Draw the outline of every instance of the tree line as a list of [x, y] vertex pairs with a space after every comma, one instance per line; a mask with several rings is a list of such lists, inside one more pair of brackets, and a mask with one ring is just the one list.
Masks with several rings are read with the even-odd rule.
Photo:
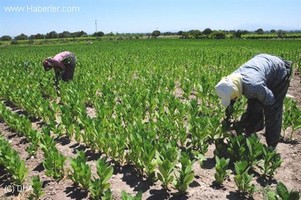
[[[280, 38], [286, 38], [288, 34], [298, 34], [291, 38], [301, 38], [301, 31], [291, 31], [277, 30], [273, 29], [269, 31], [265, 31], [261, 28], [254, 31], [240, 30], [214, 30], [207, 28], [202, 31], [195, 29], [195, 30], [172, 32], [165, 32], [161, 33], [158, 29], [150, 33], [113, 33], [113, 32], [105, 34], [105, 33], [101, 31], [90, 34], [90, 35], [83, 31], [72, 32], [66, 31], [59, 33], [52, 31], [48, 33], [44, 34], [34, 34], [29, 36], [23, 33], [20, 34], [14, 37], [7, 35], [3, 35], [0, 39], [2, 41], [23, 40], [46, 39], [72, 38], [85, 37], [98, 37], [109, 36], [114, 37], [112, 36], [120, 37], [133, 38], [137, 39], [145, 36], [149, 38], [156, 38], [160, 36], [177, 36], [184, 39], [203, 39], [207, 38], [214, 39], [237, 38], [248, 38], [252, 39], [261, 38], [266, 38], [266, 39], [275, 37]], [[248, 37], [244, 37], [244, 35], [251, 35]]]
[[100, 32], [93, 33], [92, 35], [88, 35], [86, 32], [82, 31], [73, 32], [65, 31], [58, 33], [55, 31], [51, 31], [51, 32], [44, 34], [39, 34], [41, 33], [31, 35], [29, 36], [23, 33], [20, 34], [14, 37], [8, 36], [10, 35], [5, 35], [0, 38], [3, 41], [18, 40], [22, 40], [41, 39], [49, 39], [66, 38], [70, 38], [83, 37], [94, 36], [99, 37], [104, 36], [104, 33], [100, 31]]

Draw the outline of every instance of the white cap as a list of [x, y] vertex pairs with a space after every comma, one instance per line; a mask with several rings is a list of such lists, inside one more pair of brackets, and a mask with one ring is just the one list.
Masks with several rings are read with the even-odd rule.
[[226, 77], [225, 77], [221, 79], [221, 80], [215, 87], [216, 92], [221, 99], [222, 105], [226, 107], [229, 106], [231, 99], [232, 94], [235, 92], [234, 86], [235, 88], [235, 86], [230, 78]]

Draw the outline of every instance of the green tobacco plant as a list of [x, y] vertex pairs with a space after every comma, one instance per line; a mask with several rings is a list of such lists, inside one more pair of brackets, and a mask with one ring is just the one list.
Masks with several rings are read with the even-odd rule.
[[126, 160], [126, 156], [127, 152], [125, 151], [127, 143], [127, 136], [125, 132], [124, 134], [124, 129], [119, 128], [115, 125], [111, 125], [110, 130], [106, 131], [107, 130], [102, 130], [105, 132], [99, 137], [98, 137], [100, 130], [99, 132], [95, 134], [97, 135], [95, 140], [102, 142], [103, 150], [106, 151], [106, 155], [115, 160], [115, 161], [119, 161], [122, 165]]
[[239, 192], [245, 193], [251, 195], [255, 192], [255, 188], [254, 184], [251, 184], [251, 181], [253, 177], [253, 175], [249, 175], [248, 173], [249, 169], [247, 161], [238, 161], [234, 163], [235, 167], [235, 173], [236, 173], [234, 177], [235, 184], [237, 185]]
[[[231, 161], [234, 162], [243, 160], [247, 161], [248, 165], [248, 166], [253, 167], [257, 165], [260, 161], [262, 158], [263, 150], [263, 146], [256, 134], [252, 134], [250, 137], [246, 137], [242, 135], [236, 136], [229, 136], [228, 139], [228, 143], [226, 144], [227, 148], [227, 152], [230, 157]], [[222, 143], [218, 145], [224, 145], [224, 143]], [[221, 151], [220, 149], [216, 149], [217, 151]]]
[[231, 162], [235, 162], [241, 160], [247, 160], [248, 153], [246, 143], [246, 137], [242, 135], [237, 135], [239, 136], [229, 136], [228, 138], [228, 142], [227, 153], [229, 154], [231, 161]]
[[52, 177], [57, 180], [59, 180], [63, 178], [65, 174], [65, 170], [64, 168], [66, 157], [64, 157], [64, 155], [59, 152], [55, 146], [55, 142], [54, 142], [53, 138], [48, 135], [44, 135], [41, 139], [41, 141], [40, 146], [44, 154], [44, 158], [43, 165], [46, 170], [45, 174], [48, 176]]
[[289, 191], [285, 185], [281, 182], [278, 182], [276, 187], [276, 191], [273, 191], [270, 189], [265, 192], [265, 195], [268, 200], [299, 200], [300, 198], [300, 193], [296, 191]]
[[141, 149], [143, 148], [142, 146], [144, 142], [142, 136], [144, 134], [139, 134], [139, 130], [140, 131], [137, 127], [134, 127], [132, 133], [130, 133], [129, 138], [129, 152], [127, 158], [128, 160], [134, 164], [137, 169], [138, 172], [141, 176], [143, 173], [143, 164], [141, 160], [142, 154], [142, 153]]
[[48, 176], [52, 177], [57, 180], [59, 180], [63, 178], [65, 174], [65, 169], [64, 169], [66, 157], [63, 156], [56, 148], [54, 149], [48, 149], [49, 152], [46, 154], [44, 153], [45, 158], [43, 162], [43, 165], [46, 170], [45, 174]]
[[276, 169], [280, 167], [282, 162], [280, 154], [276, 152], [277, 151], [273, 148], [264, 146], [263, 151], [262, 160], [258, 165], [260, 169], [263, 174], [263, 176], [266, 176], [273, 177]]
[[229, 159], [221, 158], [221, 159], [217, 156], [215, 156], [216, 163], [215, 168], [216, 172], [214, 176], [215, 176], [215, 182], [220, 185], [221, 185], [228, 175], [227, 171], [230, 159], [228, 158]]
[[157, 180], [156, 173], [155, 173], [158, 166], [158, 154], [157, 150], [158, 148], [157, 141], [153, 139], [156, 132], [152, 131], [146, 132], [146, 125], [141, 124], [140, 123], [134, 126], [130, 126], [129, 144], [129, 148], [130, 150], [127, 155], [127, 159], [132, 162], [136, 167], [138, 169], [138, 173], [141, 175], [146, 175], [149, 180], [153, 182]]
[[192, 183], [192, 182], [194, 178], [194, 173], [192, 169], [192, 167], [194, 163], [195, 162], [191, 161], [189, 155], [185, 153], [182, 153], [180, 159], [181, 167], [179, 171], [179, 175], [180, 176], [176, 177], [176, 182], [175, 186], [176, 188], [181, 194], [186, 192], [188, 188], [190, 183]]
[[24, 160], [20, 160], [17, 155], [17, 152], [16, 152], [14, 157], [10, 157], [12, 158], [8, 161], [10, 162], [9, 167], [7, 167], [8, 170], [17, 184], [19, 184], [23, 183], [28, 173], [28, 169], [26, 167], [25, 162]]
[[127, 138], [126, 134], [122, 134], [124, 135], [119, 135], [116, 139], [115, 141], [116, 145], [115, 144], [116, 148], [116, 155], [115, 159], [116, 159], [122, 164], [124, 164], [126, 160], [126, 158], [127, 152], [125, 151], [127, 147]]
[[37, 131], [32, 129], [32, 124], [31, 122], [26, 116], [22, 115], [18, 115], [18, 114], [11, 111], [1, 102], [0, 105], [0, 109], [1, 113], [0, 115], [3, 120], [9, 125], [11, 129], [15, 131], [19, 134], [25, 136], [27, 140], [31, 143], [29, 147], [25, 150], [28, 152], [29, 156], [31, 156], [35, 155], [38, 148], [39, 143], [41, 134]]
[[284, 102], [285, 108], [285, 112], [283, 112], [283, 124], [284, 134], [286, 129], [287, 130], [290, 126], [291, 127], [291, 131], [289, 139], [291, 141], [293, 138], [293, 134], [296, 130], [301, 128], [301, 111], [299, 107], [297, 105], [297, 101], [294, 101], [296, 100], [289, 98], [291, 99], [286, 98]]
[[100, 199], [105, 196], [106, 196], [106, 199], [110, 193], [111, 195], [110, 184], [108, 181], [112, 176], [113, 174], [113, 167], [106, 163], [105, 159], [99, 159], [98, 158], [96, 168], [97, 166], [97, 172], [98, 178], [93, 177], [93, 178], [90, 183], [89, 189], [91, 196], [92, 199]]
[[83, 151], [77, 151], [77, 157], [73, 159], [71, 159], [71, 164], [72, 170], [70, 175], [69, 176], [72, 181], [77, 185], [80, 185], [81, 188], [85, 190], [89, 189], [91, 177], [91, 170], [90, 166], [86, 163], [87, 161], [85, 154]]
[[29, 197], [30, 200], [36, 200], [40, 199], [40, 197], [45, 193], [42, 191], [42, 187], [43, 183], [41, 181], [39, 176], [34, 176], [33, 178], [32, 176], [31, 185], [32, 191]]
[[[43, 154], [47, 154], [46, 155], [50, 152], [47, 150], [51, 149], [55, 149], [56, 148], [55, 145], [56, 144], [54, 140], [50, 135], [46, 134], [44, 134], [42, 138], [41, 136], [40, 145], [40, 146], [42, 150], [45, 153]], [[45, 131], [47, 130], [45, 129], [44, 129]]]
[[135, 196], [133, 196], [130, 194], [124, 191], [122, 191], [121, 196], [122, 200], [142, 200], [142, 192], [138, 192]]
[[287, 187], [281, 182], [280, 181], [277, 185], [276, 190], [278, 196], [283, 200], [299, 200], [300, 198], [300, 193], [296, 191], [288, 191]]
[[144, 142], [142, 146], [141, 147], [141, 162], [142, 164], [147, 177], [152, 181], [156, 181], [157, 180], [156, 173], [155, 174], [158, 165], [157, 161], [156, 156], [157, 151], [155, 147], [152, 143]]
[[256, 134], [252, 134], [250, 137], [246, 138], [247, 154], [247, 156], [245, 156], [249, 166], [253, 167], [259, 163], [263, 153], [263, 148], [264, 148], [263, 144], [259, 141], [259, 139]]
[[22, 184], [27, 176], [28, 170], [25, 165], [25, 161], [21, 160], [18, 153], [10, 147], [5, 151], [4, 152], [4, 160], [5, 164], [4, 165], [6, 169], [10, 174], [14, 180], [17, 184]]
[[30, 157], [31, 156], [35, 156], [40, 144], [41, 135], [38, 131], [32, 130], [29, 132], [29, 136], [31, 143], [26, 149], [26, 150]]
[[208, 130], [210, 125], [210, 119], [207, 117], [191, 116], [190, 122], [191, 130], [190, 129], [191, 135], [191, 142], [193, 147], [197, 149], [203, 154], [204, 154], [208, 151], [208, 147], [209, 143], [208, 144], [209, 136], [209, 135], [207, 131], [205, 130]]
[[159, 156], [158, 155], [158, 160], [159, 170], [157, 174], [159, 180], [161, 181], [164, 188], [167, 188], [169, 183], [173, 182], [174, 178], [173, 172], [178, 160], [178, 152], [177, 148], [170, 145], [171, 144], [166, 144], [162, 149]]
[[1, 137], [0, 138], [0, 165], [4, 166], [4, 167], [9, 173], [12, 177], [15, 183], [19, 185], [22, 185], [28, 173], [28, 169], [26, 168], [25, 161], [20, 159], [20, 158], [19, 154], [15, 151], [7, 141]]

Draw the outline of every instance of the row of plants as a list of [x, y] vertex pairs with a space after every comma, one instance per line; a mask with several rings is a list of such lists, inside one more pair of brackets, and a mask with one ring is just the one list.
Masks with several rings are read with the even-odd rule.
[[[47, 93], [51, 93], [55, 92], [53, 87], [50, 86], [50, 82], [44, 83], [40, 83], [40, 80], [30, 78], [36, 73], [30, 68], [36, 65], [29, 61], [12, 61], [2, 60], [4, 65], [12, 66], [9, 70], [3, 69], [0, 70], [1, 77], [5, 77], [5, 79], [1, 85], [0, 97], [5, 100], [11, 102], [16, 106], [26, 111], [28, 116], [36, 120], [42, 119], [44, 122], [48, 123], [51, 118], [55, 117], [54, 113], [55, 108], [51, 101], [45, 101], [45, 97]], [[25, 83], [23, 84], [19, 83]]]
[[30, 145], [26, 148], [26, 150], [29, 156], [34, 156], [36, 153], [39, 147], [39, 142], [41, 137], [41, 133], [36, 130], [33, 129], [31, 121], [24, 115], [19, 115], [18, 113], [14, 112], [7, 108], [5, 104], [1, 101], [0, 102], [0, 119], [4, 121], [10, 128], [11, 130], [15, 132], [20, 136], [24, 136], [29, 143], [30, 141]]
[[[234, 179], [239, 191], [243, 194], [253, 195], [255, 188], [251, 183], [253, 176], [254, 175], [249, 173], [258, 169], [262, 176], [265, 177], [272, 178], [276, 170], [282, 162], [280, 156], [274, 149], [268, 148], [260, 143], [257, 137], [254, 135], [249, 138], [246, 138], [242, 135], [238, 137], [226, 137], [227, 142], [222, 144], [223, 148], [227, 147], [226, 151], [229, 157], [226, 161], [225, 157], [220, 160], [216, 155], [216, 170], [217, 172], [215, 176], [217, 182], [221, 184], [227, 175], [226, 171], [230, 159], [235, 168], [235, 175]], [[181, 193], [185, 193], [189, 185], [194, 180], [194, 174], [192, 170], [192, 164], [196, 161], [191, 161], [191, 157], [184, 152], [180, 155], [172, 145], [166, 145], [159, 153], [155, 150], [154, 145], [156, 143], [142, 143], [146, 141], [140, 138], [140, 148], [130, 147], [133, 152], [141, 152], [142, 155], [142, 159], [138, 158], [140, 154], [134, 153], [131, 161], [133, 162], [142, 175], [144, 172], [148, 178], [153, 181], [160, 180], [164, 188], [168, 188], [168, 184], [172, 184]], [[91, 175], [91, 171], [85, 160], [83, 152], [78, 155], [78, 159], [72, 160], [73, 164], [74, 174], [76, 174], [75, 163], [76, 161], [79, 171], [82, 170], [83, 176], [90, 177]], [[81, 184], [84, 189], [90, 189], [90, 178], [80, 177], [82, 178], [74, 178], [74, 181], [80, 180]], [[177, 173], [175, 169], [179, 158], [180, 157], [181, 168]], [[135, 141], [139, 141], [138, 135], [136, 135]], [[218, 154], [218, 147], [222, 146], [217, 146], [215, 153]], [[77, 164], [81, 160], [82, 164]], [[225, 152], [224, 149], [221, 152]]]
[[25, 161], [21, 159], [17, 151], [13, 149], [11, 145], [6, 139], [1, 136], [0, 137], [0, 166], [4, 167], [4, 168], [10, 175], [12, 179], [12, 182], [18, 185], [22, 185], [28, 173], [28, 170], [25, 164]]
[[272, 179], [274, 176], [276, 171], [280, 166], [282, 162], [281, 155], [277, 153], [275, 149], [268, 147], [260, 142], [258, 136], [253, 133], [250, 137], [246, 137], [243, 135], [234, 136], [232, 135], [220, 139], [215, 141], [216, 148], [214, 152], [216, 161], [215, 169], [216, 171], [215, 176], [215, 180], [217, 184], [222, 185], [223, 181], [229, 176], [229, 170], [234, 167], [234, 181], [239, 191], [244, 195], [248, 195], [252, 196], [255, 191], [255, 186], [251, 182], [255, 174], [265, 179]]
[[70, 171], [69, 177], [75, 184], [81, 188], [90, 192], [92, 199], [102, 199], [100, 198], [108, 199], [112, 199], [112, 193], [110, 189], [110, 183], [107, 181], [113, 176], [113, 167], [103, 158], [99, 158], [96, 163], [97, 176], [93, 176], [91, 171], [91, 167], [87, 163], [87, 159], [83, 151], [78, 151], [77, 156], [73, 159], [71, 159], [71, 165], [72, 169]]
[[289, 128], [290, 130], [288, 138], [289, 141], [293, 141], [294, 140], [293, 135], [295, 131], [301, 128], [301, 110], [297, 105], [297, 101], [294, 99], [290, 98], [286, 98], [284, 104], [283, 121], [282, 125], [283, 129], [283, 137], [286, 137], [285, 133], [286, 133]]
[[[27, 176], [29, 171], [28, 167], [26, 167], [25, 161], [21, 159], [17, 151], [11, 146], [10, 142], [6, 140], [3, 136], [0, 136], [0, 166], [4, 168], [9, 174], [10, 179], [9, 182], [15, 184], [13, 185], [9, 185], [9, 187], [26, 187], [23, 185]], [[33, 176], [31, 180], [30, 187], [23, 189], [30, 189], [29, 199], [32, 200], [38, 200], [43, 194], [42, 187], [42, 183], [39, 176]], [[11, 188], [12, 192], [16, 190]]]
[[[98, 177], [92, 176], [90, 166], [88, 165], [83, 151], [78, 152], [78, 156], [74, 159], [70, 158], [72, 170], [70, 169], [66, 169], [65, 163], [68, 158], [63, 155], [56, 147], [56, 143], [52, 137], [43, 129], [43, 134], [31, 128], [31, 123], [26, 116], [22, 115], [21, 116], [11, 111], [2, 103], [1, 106], [2, 115], [1, 116], [12, 130], [13, 131], [17, 131], [21, 136], [26, 135], [24, 131], [32, 131], [39, 135], [38, 139], [34, 141], [29, 141], [30, 145], [28, 149], [34, 144], [41, 148], [44, 154], [43, 166], [45, 170], [45, 175], [51, 177], [55, 180], [58, 181], [67, 176], [77, 185], [78, 185], [89, 192], [91, 199], [98, 199], [103, 198], [108, 199], [112, 199], [112, 195], [110, 189], [110, 185], [108, 181], [111, 177], [113, 173], [113, 167], [103, 159], [99, 159], [97, 162], [97, 171]], [[28, 173], [28, 170], [25, 164], [25, 161], [21, 160], [18, 153], [11, 146], [9, 142], [2, 137], [0, 137], [0, 163], [10, 175], [14, 184], [21, 185], [23, 184]], [[42, 190], [42, 183], [39, 176], [33, 176], [31, 180], [31, 192], [28, 199], [39, 199], [44, 193]], [[124, 198], [131, 198], [131, 194], [123, 193]], [[24, 129], [24, 123], [28, 129]], [[26, 151], [31, 155], [32, 151]], [[85, 177], [89, 177], [89, 179], [85, 179]], [[37, 150], [35, 147], [35, 154]]]
[[[107, 164], [104, 159], [99, 159], [97, 162], [97, 173], [99, 178], [93, 176], [93, 179], [90, 179], [91, 175], [91, 171], [90, 167], [86, 164], [86, 160], [85, 156], [83, 152], [78, 152], [78, 156], [71, 160], [71, 165], [74, 172], [70, 172], [70, 179], [74, 181], [75, 184], [81, 184], [83, 189], [89, 189], [92, 199], [99, 199], [103, 198], [108, 199], [113, 199], [110, 190], [110, 185], [108, 181], [111, 177], [113, 173], [113, 168]], [[1, 136], [0, 139], [0, 165], [8, 172], [12, 179], [10, 182], [20, 186], [23, 184], [28, 173], [28, 169], [26, 166], [25, 161], [21, 159], [17, 151], [14, 150], [11, 145], [6, 139]], [[50, 162], [50, 156], [48, 156], [43, 163], [46, 170], [46, 175], [51, 176], [55, 178], [62, 178], [62, 171], [63, 165], [59, 164], [63, 162], [59, 162], [54, 161], [59, 157], [54, 157]], [[31, 183], [30, 187], [31, 191], [28, 198], [32, 200], [37, 200], [44, 194], [43, 190], [43, 184], [39, 176], [33, 176], [31, 179]], [[142, 198], [142, 193], [139, 193], [134, 197], [124, 191], [122, 194], [122, 199], [137, 199], [137, 200]], [[51, 165], [51, 161], [56, 163], [59, 165]], [[51, 152], [56, 151], [52, 146]], [[88, 172], [84, 170], [85, 167], [89, 169]], [[85, 179], [89, 175], [89, 180]], [[45, 147], [42, 143], [43, 150]], [[89, 181], [85, 183], [85, 180]], [[85, 184], [88, 184], [87, 188]], [[51, 139], [46, 136], [49, 140]], [[60, 169], [58, 171], [55, 169]]]

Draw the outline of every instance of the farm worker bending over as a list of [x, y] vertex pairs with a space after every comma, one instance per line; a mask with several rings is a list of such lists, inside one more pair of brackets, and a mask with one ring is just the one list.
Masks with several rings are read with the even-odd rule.
[[251, 134], [261, 130], [264, 128], [264, 120], [265, 122], [265, 137], [268, 146], [276, 147], [280, 139], [281, 128], [282, 122], [283, 102], [289, 86], [291, 71], [291, 62], [278, 57], [266, 54], [259, 54], [245, 63], [228, 76], [222, 78], [220, 81], [215, 87], [216, 92], [221, 99], [222, 105], [227, 106], [226, 113], [230, 111], [232, 115], [234, 102], [243, 95], [248, 99], [246, 112], [241, 117], [239, 124], [243, 130], [246, 136], [250, 136]]
[[73, 79], [74, 72], [76, 64], [76, 58], [74, 54], [70, 52], [66, 51], [65, 51], [56, 55], [52, 58], [50, 57], [44, 60], [43, 63], [43, 64], [45, 71], [48, 71], [53, 68], [55, 73], [55, 79], [54, 77], [55, 85], [56, 89], [59, 96], [59, 87], [58, 83], [61, 78], [64, 81], [68, 81]]
[[56, 55], [52, 58], [50, 57], [44, 60], [43, 63], [43, 64], [45, 71], [49, 71], [52, 67], [54, 69], [55, 73], [55, 77], [56, 81], [60, 80], [61, 79], [64, 81], [72, 80], [73, 79], [74, 71], [76, 63], [76, 58], [74, 54], [70, 52], [66, 51], [65, 51]]

